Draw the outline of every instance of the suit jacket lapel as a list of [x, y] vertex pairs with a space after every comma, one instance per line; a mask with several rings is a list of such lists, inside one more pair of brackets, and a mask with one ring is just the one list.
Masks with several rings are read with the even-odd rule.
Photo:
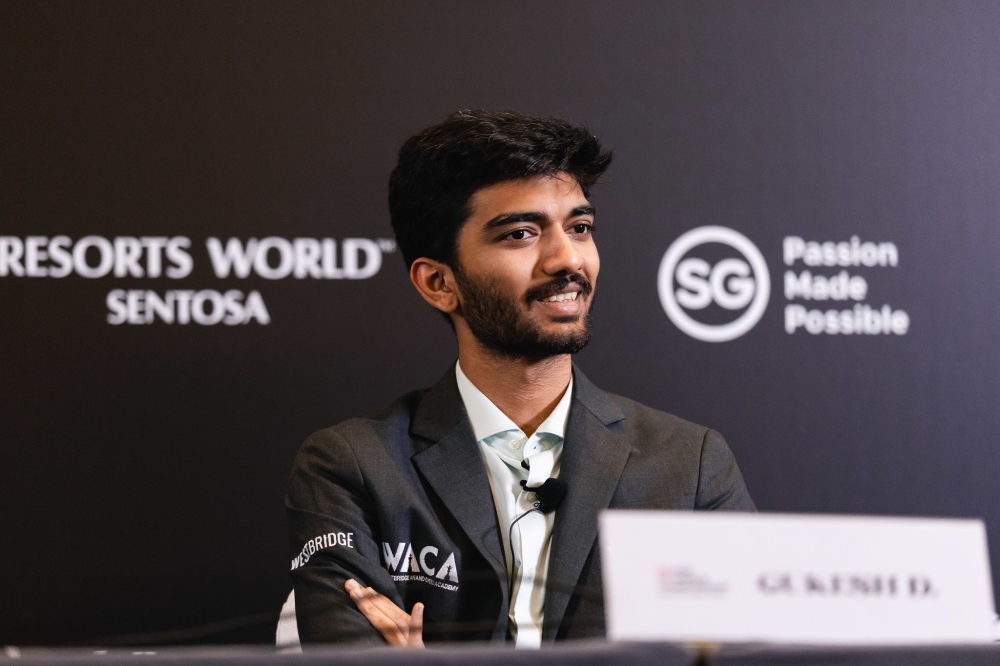
[[587, 558], [596, 540], [598, 513], [609, 505], [631, 449], [621, 436], [607, 427], [625, 417], [607, 394], [597, 388], [574, 366], [574, 398], [570, 411], [560, 466], [559, 477], [566, 482], [567, 490], [564, 500], [556, 511], [544, 603], [543, 640], [550, 641], [554, 639]]
[[456, 384], [453, 366], [438, 383], [425, 394], [418, 407], [411, 428], [411, 433], [430, 442], [425, 447], [412, 456], [412, 461], [473, 543], [497, 574], [503, 593], [503, 608], [506, 609], [508, 596], [506, 567], [491, 488], [485, 467]]

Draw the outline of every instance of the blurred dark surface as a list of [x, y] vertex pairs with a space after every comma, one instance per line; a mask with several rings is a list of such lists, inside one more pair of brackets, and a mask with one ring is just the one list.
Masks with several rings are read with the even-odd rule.
[[994, 645], [918, 646], [787, 646], [756, 644], [735, 644], [696, 647], [653, 643], [612, 643], [584, 641], [535, 650], [477, 646], [454, 646], [424, 650], [389, 648], [361, 650], [330, 646], [317, 646], [302, 654], [275, 654], [274, 649], [246, 646], [128, 650], [19, 649], [17, 660], [0, 656], [0, 662], [58, 666], [113, 664], [117, 666], [137, 666], [141, 664], [180, 664], [187, 666], [246, 664], [251, 666], [329, 664], [340, 666], [377, 664], [422, 665], [468, 664], [529, 666], [533, 665], [616, 666], [772, 666], [792, 664], [823, 666], [950, 666], [957, 663], [973, 666], [999, 663], [1000, 647]]

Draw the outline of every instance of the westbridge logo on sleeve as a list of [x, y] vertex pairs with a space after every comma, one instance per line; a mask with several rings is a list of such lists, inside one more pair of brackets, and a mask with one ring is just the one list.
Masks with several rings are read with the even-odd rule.
[[[154, 279], [180, 280], [190, 276], [195, 266], [191, 239], [185, 236], [121, 236], [110, 238], [91, 234], [74, 240], [66, 235], [50, 236], [0, 236], [0, 278], [64, 278], [73, 275], [87, 279], [149, 280]], [[271, 236], [260, 239], [206, 238], [205, 249], [216, 279], [241, 280], [254, 277], [266, 280], [297, 279], [341, 280], [365, 280], [378, 274], [383, 262], [383, 254], [396, 251], [395, 241], [383, 238], [345, 238], [340, 241], [330, 238], [286, 238]], [[267, 325], [272, 320], [260, 290], [179, 289], [156, 290], [132, 287], [110, 289], [105, 298], [107, 324], [187, 324], [236, 326], [252, 323]]]
[[312, 556], [317, 552], [328, 549], [338, 547], [354, 549], [353, 536], [353, 532], [330, 532], [313, 538], [306, 541], [300, 554], [293, 559], [291, 563], [291, 569], [294, 570], [308, 563]]
[[[770, 273], [763, 255], [751, 240], [735, 230], [719, 226], [703, 226], [684, 233], [671, 244], [661, 260], [658, 275], [658, 287], [661, 304], [668, 317], [681, 331], [694, 338], [708, 342], [726, 342], [743, 336], [757, 325], [767, 308], [771, 287]], [[863, 302], [869, 295], [868, 281], [856, 269], [880, 269], [897, 267], [900, 252], [894, 243], [863, 241], [855, 235], [844, 241], [809, 241], [797, 236], [785, 236], [782, 245], [782, 261], [788, 268], [782, 278], [785, 298], [784, 329], [790, 335], [803, 331], [813, 335], [905, 335], [911, 323], [908, 314], [887, 304], [880, 307]], [[809, 307], [798, 301], [810, 301], [835, 307]]]

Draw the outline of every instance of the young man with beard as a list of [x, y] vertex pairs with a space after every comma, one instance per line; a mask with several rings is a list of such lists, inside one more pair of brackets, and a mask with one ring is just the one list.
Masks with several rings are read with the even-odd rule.
[[558, 119], [476, 111], [457, 113], [405, 142], [390, 180], [390, 213], [399, 246], [419, 295], [448, 318], [458, 339], [459, 359], [434, 387], [405, 395], [373, 419], [353, 419], [310, 436], [296, 458], [287, 493], [299, 635], [303, 642], [359, 642], [421, 646], [424, 641], [513, 640], [518, 647], [536, 647], [551, 640], [605, 636], [596, 517], [603, 509], [755, 510], [733, 456], [719, 433], [598, 389], [572, 364], [571, 355], [583, 349], [591, 336], [590, 314], [601, 263], [593, 237], [596, 212], [587, 197], [612, 158], [586, 129]]

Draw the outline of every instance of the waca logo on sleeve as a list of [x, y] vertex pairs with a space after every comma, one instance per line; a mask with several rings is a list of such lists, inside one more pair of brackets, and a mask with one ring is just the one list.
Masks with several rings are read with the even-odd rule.
[[[429, 545], [416, 550], [411, 543], [401, 542], [395, 545], [383, 541], [382, 546], [386, 569], [392, 574], [393, 581], [403, 581], [414, 580], [452, 591], [457, 591], [459, 582], [458, 569], [454, 553], [449, 553], [446, 558], [437, 547]], [[453, 585], [445, 581], [450, 581]]]

